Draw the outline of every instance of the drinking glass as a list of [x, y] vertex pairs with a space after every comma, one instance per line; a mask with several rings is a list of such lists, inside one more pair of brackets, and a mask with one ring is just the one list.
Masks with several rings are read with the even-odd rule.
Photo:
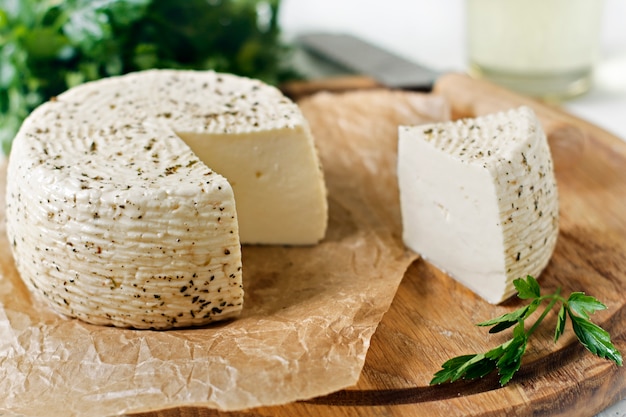
[[469, 70], [472, 75], [482, 77], [521, 93], [545, 99], [561, 100], [582, 94], [590, 88], [593, 68], [597, 58], [599, 47], [603, 6], [603, 0], [467, 0], [467, 23]]

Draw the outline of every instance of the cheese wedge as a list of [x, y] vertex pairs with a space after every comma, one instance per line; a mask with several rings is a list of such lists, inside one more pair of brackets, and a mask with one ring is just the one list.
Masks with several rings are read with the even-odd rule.
[[399, 128], [398, 170], [404, 243], [410, 248], [489, 302], [495, 304], [503, 301], [514, 293], [513, 279], [529, 275], [538, 276], [550, 260], [557, 240], [559, 207], [556, 183], [550, 151], [545, 134], [531, 109], [524, 107], [478, 118], [420, 126], [403, 126]]
[[36, 109], [25, 122], [14, 141], [7, 173], [7, 231], [19, 273], [30, 290], [49, 301], [58, 312], [95, 324], [160, 329], [201, 325], [239, 315], [243, 301], [241, 243], [284, 244], [314, 244], [324, 237], [327, 218], [326, 192], [321, 169], [310, 131], [298, 107], [274, 88], [255, 80], [211, 72], [152, 70], [88, 83], [74, 88]]

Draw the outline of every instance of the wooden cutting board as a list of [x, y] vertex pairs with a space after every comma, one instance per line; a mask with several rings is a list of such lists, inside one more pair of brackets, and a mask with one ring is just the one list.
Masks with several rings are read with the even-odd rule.
[[[553, 416], [591, 416], [626, 396], [626, 369], [592, 355], [579, 345], [569, 327], [557, 345], [551, 342], [556, 317], [552, 313], [532, 338], [520, 370], [509, 385], [500, 388], [496, 374], [478, 381], [429, 386], [428, 382], [441, 363], [453, 356], [487, 350], [509, 338], [509, 333], [494, 335], [472, 325], [523, 305], [516, 298], [500, 306], [490, 306], [422, 260], [418, 260], [407, 271], [390, 309], [384, 317], [373, 337], [361, 378], [355, 387], [323, 397], [278, 407], [266, 407], [233, 413], [197, 408], [181, 408], [134, 415], [144, 417], [209, 416], [502, 416], [548, 415]], [[593, 320], [610, 332], [614, 343], [622, 353], [626, 355], [626, 143], [607, 132], [560, 110], [459, 74], [451, 74], [440, 78], [434, 92], [446, 96], [451, 103], [454, 117], [474, 116], [523, 105], [529, 105], [536, 111], [548, 136], [554, 159], [559, 189], [561, 215], [559, 240], [552, 261], [541, 277], [542, 287], [550, 291], [562, 286], [564, 295], [574, 291], [583, 291], [602, 300], [610, 308], [594, 315]]]

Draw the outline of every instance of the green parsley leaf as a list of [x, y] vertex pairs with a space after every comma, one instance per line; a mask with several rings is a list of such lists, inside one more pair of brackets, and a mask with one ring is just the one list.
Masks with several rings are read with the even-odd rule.
[[523, 331], [514, 337], [503, 352], [497, 363], [498, 371], [500, 375], [500, 384], [503, 386], [507, 384], [512, 378], [514, 374], [518, 371], [521, 366], [522, 357], [526, 349], [527, 343], [527, 339], [526, 335]]
[[574, 331], [579, 341], [591, 352], [599, 357], [611, 360], [621, 366], [622, 364], [622, 357], [620, 353], [611, 342], [609, 333], [597, 325], [586, 319], [575, 315], [570, 310], [569, 313], [573, 326]]
[[518, 298], [523, 299], [527, 299], [536, 298], [540, 297], [540, 287], [537, 280], [533, 276], [528, 275], [526, 280], [520, 278], [513, 281], [513, 283], [518, 293]]
[[488, 358], [485, 355], [481, 354], [479, 355], [475, 355], [473, 359], [469, 361], [460, 369], [459, 369], [457, 377], [461, 377], [471, 379], [481, 378], [487, 375], [493, 371], [495, 366], [495, 361]]
[[589, 320], [589, 315], [601, 310], [605, 310], [607, 307], [602, 303], [592, 296], [588, 296], [581, 292], [575, 292], [570, 294], [567, 301], [570, 310], [579, 316]]
[[506, 313], [496, 318], [476, 324], [477, 326], [486, 327], [495, 325], [493, 328], [489, 330], [489, 333], [497, 333], [515, 325], [521, 320], [524, 320], [534, 312], [541, 303], [535, 299], [531, 304], [520, 308], [509, 313]]
[[517, 324], [519, 320], [527, 314], [530, 306], [525, 306], [509, 313], [506, 313], [498, 317], [482, 322], [475, 324], [481, 327], [486, 327], [496, 325], [488, 332], [492, 333], [496, 333], [506, 329], [513, 326]]
[[[437, 384], [449, 381], [454, 382], [463, 376], [463, 372], [471, 363], [481, 359], [481, 358], [476, 359], [477, 355], [470, 354], [472, 355], [465, 355], [452, 358], [447, 361], [442, 365], [442, 369], [436, 373], [430, 383], [433, 384]], [[495, 370], [495, 361], [490, 371]]]

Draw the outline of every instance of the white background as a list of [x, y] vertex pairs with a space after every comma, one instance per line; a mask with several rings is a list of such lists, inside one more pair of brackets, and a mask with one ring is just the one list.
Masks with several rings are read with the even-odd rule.
[[[286, 37], [313, 31], [327, 31], [352, 33], [412, 60], [439, 70], [466, 70], [464, 0], [282, 0], [280, 21]], [[606, 0], [599, 62], [596, 71], [596, 84], [589, 94], [563, 104], [569, 111], [598, 125], [626, 140], [626, 0]]]
[[[289, 38], [305, 32], [324, 31], [352, 33], [416, 62], [441, 70], [466, 70], [464, 0], [282, 0], [280, 20], [284, 34]], [[600, 57], [595, 76], [595, 85], [588, 94], [562, 104], [566, 109], [582, 118], [586, 119], [626, 140], [626, 0], [606, 0], [601, 38]], [[598, 417], [626, 417], [626, 400], [601, 413]]]

